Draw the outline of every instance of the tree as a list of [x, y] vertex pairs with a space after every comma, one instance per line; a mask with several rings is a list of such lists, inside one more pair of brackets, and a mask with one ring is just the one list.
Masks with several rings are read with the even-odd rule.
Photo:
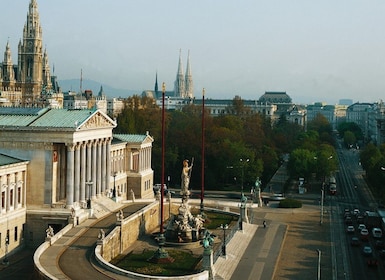
[[309, 179], [313, 170], [316, 154], [306, 149], [299, 149], [301, 148], [293, 150], [293, 151], [290, 155], [289, 161], [288, 164], [288, 170], [289, 172], [292, 177], [302, 177], [306, 179]]
[[363, 140], [363, 133], [361, 129], [358, 125], [357, 123], [351, 122], [344, 122], [338, 125], [338, 131], [341, 136], [344, 136], [345, 132], [348, 131], [352, 132], [357, 140]]
[[350, 147], [354, 144], [356, 143], [356, 138], [353, 132], [352, 132], [348, 130], [347, 129], [344, 133], [343, 137], [345, 145], [347, 146], [345, 147]]

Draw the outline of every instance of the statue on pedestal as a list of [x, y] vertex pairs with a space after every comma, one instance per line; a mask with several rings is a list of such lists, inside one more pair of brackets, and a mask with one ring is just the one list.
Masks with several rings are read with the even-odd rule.
[[187, 159], [183, 161], [183, 165], [181, 177], [181, 195], [185, 196], [186, 194], [187, 196], [191, 193], [189, 191], [189, 187], [190, 179], [193, 165], [193, 161], [189, 167], [189, 162]]
[[50, 225], [46, 230], [46, 237], [53, 237], [54, 235], [54, 231], [52, 227]]

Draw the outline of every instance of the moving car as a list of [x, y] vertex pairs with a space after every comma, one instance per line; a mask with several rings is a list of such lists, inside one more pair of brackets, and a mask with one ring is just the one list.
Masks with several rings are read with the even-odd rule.
[[373, 228], [372, 230], [372, 234], [373, 238], [379, 239], [382, 238], [382, 230], [379, 228]]
[[354, 233], [355, 231], [354, 226], [352, 225], [348, 225], [350, 226], [347, 226], [346, 232], [349, 233]]
[[365, 224], [359, 224], [357, 229], [360, 231], [363, 229], [367, 229], [366, 228]]
[[385, 249], [385, 245], [384, 241], [380, 240], [376, 240], [375, 244], [375, 248], [380, 250]]
[[360, 232], [360, 234], [361, 240], [367, 241], [369, 237], [369, 231], [365, 228], [366, 229], [362, 229]]
[[352, 245], [350, 246], [355, 246], [356, 247], [360, 245], [360, 242], [358, 237], [352, 237], [351, 240], [350, 244]]
[[366, 246], [363, 247], [362, 253], [366, 256], [371, 256], [373, 252], [373, 251], [371, 247], [366, 245]]

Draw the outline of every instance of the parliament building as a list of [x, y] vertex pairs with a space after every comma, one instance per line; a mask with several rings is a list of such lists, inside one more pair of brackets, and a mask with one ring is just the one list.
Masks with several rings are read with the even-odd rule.
[[42, 34], [36, 0], [31, 0], [23, 33], [23, 38], [18, 45], [18, 62], [15, 66], [12, 61], [9, 42], [7, 42], [3, 61], [0, 65], [0, 209], [0, 262], [9, 254], [27, 246], [35, 249], [45, 240], [47, 227], [52, 227], [56, 233], [69, 224], [78, 225], [90, 217], [99, 218], [109, 205], [134, 200], [133, 198], [154, 199], [153, 184], [153, 171], [151, 167], [152, 144], [154, 140], [148, 132], [142, 135], [122, 134], [114, 134], [113, 129], [117, 126], [117, 122], [100, 109], [59, 109], [51, 104], [63, 102], [62, 95], [58, 86], [50, 72], [47, 51], [42, 49]]

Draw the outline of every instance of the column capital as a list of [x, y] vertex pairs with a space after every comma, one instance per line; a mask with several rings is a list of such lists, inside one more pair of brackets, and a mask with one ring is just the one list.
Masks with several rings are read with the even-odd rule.
[[72, 151], [74, 151], [76, 147], [76, 144], [74, 143], [67, 143], [65, 144], [67, 148], [67, 150]]

